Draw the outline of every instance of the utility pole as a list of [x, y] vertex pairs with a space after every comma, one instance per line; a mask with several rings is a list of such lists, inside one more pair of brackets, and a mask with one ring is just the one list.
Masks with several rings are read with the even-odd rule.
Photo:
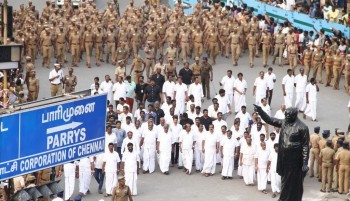
[[[7, 0], [4, 0], [3, 5], [3, 17], [4, 21], [3, 24], [4, 28], [3, 39], [3, 44], [6, 45], [7, 45], [7, 25], [8, 21], [7, 16]], [[3, 70], [3, 85], [4, 91], [7, 90], [8, 86], [7, 77], [7, 70]], [[6, 108], [8, 107], [7, 102], [8, 100], [7, 95], [8, 91], [4, 93], [3, 94], [3, 103], [4, 108]]]

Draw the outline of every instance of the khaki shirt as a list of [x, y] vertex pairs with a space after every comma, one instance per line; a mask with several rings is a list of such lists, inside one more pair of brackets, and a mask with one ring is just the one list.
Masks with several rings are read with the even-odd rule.
[[350, 151], [346, 149], [343, 149], [336, 157], [336, 158], [334, 159], [339, 160], [339, 165], [350, 165]]
[[321, 137], [316, 133], [314, 133], [310, 135], [310, 140], [311, 148], [319, 148], [319, 142], [321, 139]]
[[205, 76], [209, 77], [210, 76], [210, 72], [211, 72], [213, 71], [212, 66], [208, 63], [206, 64], [202, 63], [201, 66], [202, 71], [200, 72], [202, 73], [201, 76], [205, 77]]
[[320, 150], [321, 150], [326, 147], [327, 140], [323, 138], [319, 141], [319, 146]]
[[322, 162], [325, 163], [332, 163], [333, 158], [335, 154], [335, 151], [329, 147], [328, 146], [326, 147], [325, 148], [321, 150], [320, 155], [321, 158], [322, 156]]

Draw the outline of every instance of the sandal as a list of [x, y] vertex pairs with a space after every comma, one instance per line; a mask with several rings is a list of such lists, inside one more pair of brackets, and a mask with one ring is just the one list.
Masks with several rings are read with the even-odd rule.
[[265, 190], [263, 190], [262, 193], [267, 194], [267, 191]]

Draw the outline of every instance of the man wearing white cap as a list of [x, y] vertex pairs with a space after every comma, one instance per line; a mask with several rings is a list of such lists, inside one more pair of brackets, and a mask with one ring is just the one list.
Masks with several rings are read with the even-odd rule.
[[63, 71], [61, 69], [60, 64], [56, 64], [58, 63], [54, 64], [54, 68], [51, 72], [50, 70], [49, 79], [49, 80], [51, 84], [50, 88], [51, 92], [51, 96], [58, 96], [62, 95], [62, 80], [64, 76], [63, 75]]

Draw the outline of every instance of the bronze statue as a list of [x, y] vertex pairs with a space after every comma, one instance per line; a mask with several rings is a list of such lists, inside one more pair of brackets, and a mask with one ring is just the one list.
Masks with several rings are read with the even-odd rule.
[[264, 112], [260, 106], [255, 105], [255, 110], [265, 122], [273, 126], [281, 128], [279, 142], [280, 149], [278, 153], [277, 172], [281, 177], [281, 192], [279, 201], [301, 201], [303, 193], [303, 181], [308, 171], [309, 147], [309, 141], [310, 139], [308, 127], [297, 117], [298, 113], [297, 108], [291, 107], [286, 109], [285, 114], [285, 118], [284, 120], [271, 117]]

